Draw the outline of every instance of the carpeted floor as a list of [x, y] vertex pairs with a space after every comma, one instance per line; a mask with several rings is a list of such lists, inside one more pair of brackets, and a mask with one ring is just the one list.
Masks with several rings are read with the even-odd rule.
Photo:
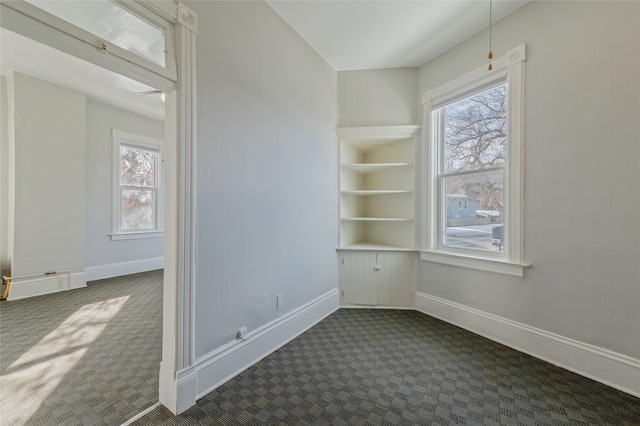
[[[244, 424], [331, 425], [463, 424], [474, 425], [640, 425], [640, 400], [415, 311], [341, 309], [295, 340], [197, 402], [195, 406], [176, 418], [161, 406], [133, 423], [137, 425], [236, 425]], [[0, 425], [120, 425], [157, 401], [161, 338], [162, 270], [91, 283], [87, 289], [0, 304], [0, 390]]]
[[162, 315], [162, 269], [128, 276], [90, 282], [87, 288], [10, 302], [0, 302], [0, 422], [1, 426], [20, 425], [119, 425], [158, 402], [158, 378], [161, 355]]
[[161, 407], [136, 421], [134, 425], [364, 425], [612, 425], [640, 425], [640, 399], [582, 377], [415, 311], [396, 311], [341, 309], [296, 339], [218, 389], [198, 401], [197, 405], [176, 417]]

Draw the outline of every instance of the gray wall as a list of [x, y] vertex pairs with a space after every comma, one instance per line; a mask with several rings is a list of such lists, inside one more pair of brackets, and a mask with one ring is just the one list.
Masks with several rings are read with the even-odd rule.
[[[188, 2], [202, 24], [198, 27], [197, 205], [196, 281], [195, 288], [195, 350], [199, 357], [234, 339], [238, 328], [245, 326], [251, 331], [337, 287], [337, 267], [336, 256], [338, 207], [335, 129], [336, 123], [336, 72], [264, 2]], [[284, 307], [276, 311], [276, 297], [283, 294]]]
[[417, 104], [418, 94], [418, 68], [396, 68], [391, 69], [344, 71], [338, 73], [338, 126], [345, 127], [419, 124]]
[[85, 246], [86, 267], [90, 267], [159, 257], [163, 257], [163, 238], [112, 241], [109, 235], [111, 231], [112, 201], [112, 128], [127, 132], [162, 140], [164, 131], [162, 122], [123, 110], [92, 98], [87, 98], [86, 107], [86, 125], [87, 129], [86, 142], [86, 226]]
[[[419, 291], [638, 359], [640, 352], [640, 185], [640, 2], [531, 2], [493, 26], [493, 51], [496, 58], [523, 42], [527, 44], [525, 126], [525, 258], [533, 265], [521, 279], [419, 262]], [[420, 68], [420, 93], [433, 88], [486, 63], [488, 36], [486, 30]]]
[[12, 86], [8, 99], [15, 117], [9, 125], [9, 132], [13, 128], [14, 139], [10, 138], [9, 145], [14, 147], [14, 180], [15, 188], [13, 210], [8, 226], [13, 229], [13, 238], [9, 238], [9, 248], [12, 258], [12, 275], [34, 274], [57, 270], [69, 270], [73, 273], [84, 272], [84, 208], [85, 174], [84, 164], [85, 152], [85, 94], [22, 74], [14, 72], [8, 76], [7, 84]]
[[[19, 275], [71, 268], [72, 272], [83, 272], [85, 268], [159, 257], [163, 256], [163, 238], [111, 241], [112, 187], [112, 128], [159, 139], [163, 139], [163, 123], [92, 99], [79, 92], [19, 73], [8, 79], [12, 91], [7, 91], [6, 78], [2, 77], [1, 109], [0, 182], [0, 262], [2, 267], [13, 267], [12, 274]], [[15, 158], [10, 162], [8, 102], [16, 107], [15, 122]], [[15, 178], [15, 203], [10, 201], [10, 188]], [[10, 171], [10, 163], [15, 175]]]

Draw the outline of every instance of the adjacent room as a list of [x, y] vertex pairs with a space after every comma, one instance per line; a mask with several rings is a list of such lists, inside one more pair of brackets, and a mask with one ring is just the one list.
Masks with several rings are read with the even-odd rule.
[[[3, 189], [2, 266], [13, 281], [2, 289], [2, 391], [2, 419], [9, 424], [52, 424], [82, 417], [84, 422], [120, 424], [158, 401], [158, 367], [161, 359], [163, 235], [148, 228], [161, 228], [162, 202], [149, 208], [163, 192], [161, 162], [164, 108], [161, 95], [144, 85], [1, 28], [2, 64], [2, 185], [15, 185], [10, 204]], [[14, 130], [11, 149], [8, 142], [9, 127]], [[10, 224], [12, 236], [5, 239]], [[14, 122], [7, 126], [10, 115]]]
[[[162, 118], [128, 111], [117, 124], [102, 122], [114, 104], [61, 84], [35, 72], [16, 71], [2, 80], [1, 235], [2, 265], [16, 275], [45, 273], [57, 292], [42, 297], [38, 291], [1, 302], [4, 347], [7, 306], [92, 291], [84, 282], [117, 275], [90, 276], [133, 260], [163, 268], [161, 293], [148, 298], [163, 307], [153, 331], [162, 352], [157, 366], [157, 400], [125, 418], [104, 416], [95, 422], [150, 424], [558, 424], [640, 424], [640, 93], [640, 2], [632, 1], [343, 1], [210, 1], [124, 2], [122, 8], [163, 30], [165, 63], [153, 66], [51, 18], [38, 9], [38, 1], [2, 2], [2, 60], [7, 29], [45, 43], [138, 82], [161, 106]], [[122, 131], [123, 147], [135, 146], [135, 135], [162, 141], [165, 189], [138, 185], [133, 190], [164, 195], [163, 221], [154, 223], [153, 232], [164, 231], [155, 252], [136, 247], [100, 257], [101, 250], [118, 242], [116, 193], [133, 189], [112, 179], [116, 131]], [[77, 323], [126, 343], [126, 295], [113, 294], [93, 323], [81, 315]], [[20, 425], [58, 417], [71, 423], [86, 410], [73, 401], [45, 399]], [[88, 342], [72, 334], [58, 348], [72, 366], [80, 348], [95, 353]], [[126, 360], [116, 365], [121, 383], [132, 382], [138, 368]], [[51, 126], [37, 131], [23, 121], [43, 110]], [[17, 206], [27, 187], [37, 191], [29, 205]], [[36, 367], [16, 352], [12, 368]], [[61, 191], [47, 186], [53, 175], [65, 176]], [[79, 362], [82, 373], [96, 372], [96, 364]], [[51, 321], [69, 325], [73, 315], [58, 315]], [[57, 216], [70, 228], [48, 225]], [[67, 386], [77, 394], [84, 389], [74, 382]], [[147, 142], [136, 149], [154, 153]], [[67, 132], [57, 138], [50, 127]], [[144, 330], [152, 326], [132, 317]], [[119, 333], [106, 333], [118, 323]]]

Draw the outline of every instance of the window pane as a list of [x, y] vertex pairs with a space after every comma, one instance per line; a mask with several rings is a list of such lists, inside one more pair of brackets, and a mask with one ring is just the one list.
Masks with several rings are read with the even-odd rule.
[[507, 86], [505, 84], [459, 101], [444, 107], [444, 172], [467, 171], [503, 165], [506, 161], [507, 112], [506, 105]]
[[443, 236], [443, 244], [449, 246], [481, 250], [500, 251], [504, 250], [503, 227], [503, 217], [504, 213], [503, 200], [503, 189], [504, 175], [502, 170], [493, 170], [493, 171], [473, 173], [460, 176], [453, 176], [445, 177], [443, 184], [444, 192], [443, 197], [445, 205], [443, 209], [446, 221], [446, 229]]
[[121, 185], [144, 187], [155, 188], [155, 173], [158, 154], [152, 151], [121, 145], [120, 148], [120, 181]]
[[154, 229], [154, 191], [143, 189], [121, 189], [121, 195], [122, 217], [121, 230], [147, 230]]
[[165, 47], [164, 30], [147, 22], [116, 4], [106, 0], [82, 1], [59, 1], [27, 0], [32, 4], [49, 13], [122, 48], [149, 60], [164, 67], [165, 63]]

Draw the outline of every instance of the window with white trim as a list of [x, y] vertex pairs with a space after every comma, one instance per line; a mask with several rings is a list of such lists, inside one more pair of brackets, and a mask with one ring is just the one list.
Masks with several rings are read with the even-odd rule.
[[483, 67], [423, 95], [425, 138], [425, 166], [424, 229], [422, 259], [434, 262], [522, 276], [525, 265], [523, 261], [522, 198], [524, 70], [525, 45], [509, 51], [505, 57], [494, 60], [492, 72]]
[[113, 208], [112, 239], [124, 239], [158, 237], [163, 236], [162, 175], [161, 171], [162, 157], [162, 141], [113, 129]]

